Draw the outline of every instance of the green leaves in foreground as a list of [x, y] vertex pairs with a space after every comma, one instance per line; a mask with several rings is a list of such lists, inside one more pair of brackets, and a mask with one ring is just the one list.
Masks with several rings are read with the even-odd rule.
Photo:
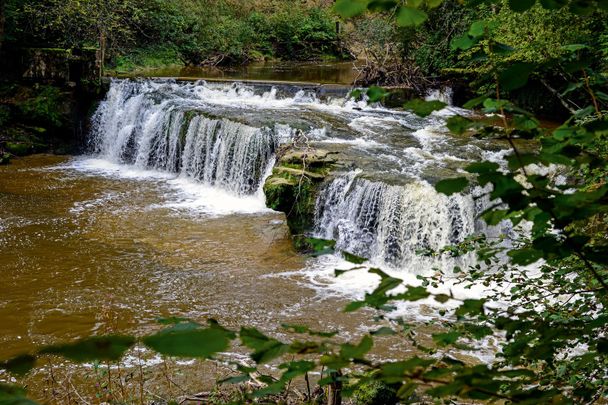
[[534, 65], [530, 63], [515, 63], [510, 66], [501, 72], [499, 79], [502, 89], [506, 91], [511, 91], [519, 88], [524, 86], [527, 82], [530, 75], [534, 69]]
[[417, 115], [421, 117], [425, 117], [431, 114], [433, 111], [440, 110], [446, 106], [446, 103], [436, 100], [427, 101], [420, 99], [413, 99], [404, 104], [404, 108], [412, 111]]
[[0, 404], [9, 405], [36, 405], [36, 403], [26, 398], [26, 391], [21, 387], [4, 383], [0, 383]]
[[[375, 11], [388, 11], [393, 10], [398, 6], [398, 2], [390, 0], [336, 0], [333, 10], [343, 18], [351, 18], [362, 14], [368, 10]], [[428, 19], [428, 14], [419, 8], [423, 4], [430, 8], [438, 7], [443, 0], [409, 1], [408, 5], [401, 6], [396, 10], [395, 18], [396, 24], [403, 27], [418, 26]]]
[[463, 177], [454, 178], [446, 179], [440, 181], [435, 185], [435, 189], [439, 192], [449, 196], [455, 193], [461, 192], [465, 188], [469, 185], [469, 181]]
[[254, 328], [248, 328], [242, 327], [239, 333], [241, 341], [245, 346], [254, 350], [250, 357], [259, 364], [268, 362], [290, 351], [290, 346], [283, 343], [275, 339], [266, 336]]
[[179, 357], [202, 358], [210, 358], [215, 354], [227, 349], [231, 340], [235, 337], [234, 333], [222, 327], [212, 320], [209, 328], [203, 328], [196, 324], [191, 323], [179, 324], [142, 339], [144, 344], [159, 353], [165, 355]]
[[19, 376], [27, 374], [35, 365], [36, 360], [35, 356], [25, 354], [18, 356], [4, 362], [0, 363], [0, 369], [3, 369], [15, 375], [19, 375]]
[[412, 7], [404, 6], [399, 8], [399, 10], [396, 16], [396, 21], [398, 26], [404, 27], [417, 26], [421, 24], [427, 20], [428, 16], [424, 11]]
[[98, 360], [116, 361], [120, 359], [126, 351], [134, 345], [136, 338], [129, 336], [99, 336], [87, 338], [74, 343], [48, 346], [39, 352], [41, 354], [51, 354], [60, 356], [78, 362], [86, 362]]

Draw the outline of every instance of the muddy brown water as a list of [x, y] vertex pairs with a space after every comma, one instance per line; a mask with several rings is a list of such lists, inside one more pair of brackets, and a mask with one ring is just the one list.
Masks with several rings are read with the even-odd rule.
[[[180, 316], [203, 322], [213, 317], [228, 327], [253, 326], [279, 338], [290, 338], [281, 327], [282, 323], [303, 324], [319, 330], [340, 330], [343, 338], [355, 339], [365, 331], [364, 325], [375, 325], [366, 311], [349, 314], [341, 312], [348, 299], [320, 296], [297, 271], [305, 266], [308, 259], [293, 250], [283, 214], [270, 211], [247, 214], [212, 216], [163, 206], [169, 192], [163, 181], [115, 178], [76, 171], [69, 165], [73, 158], [44, 155], [15, 159], [9, 166], [0, 166], [0, 271], [2, 275], [0, 290], [0, 359], [34, 351], [42, 345], [72, 341], [86, 336], [113, 333], [143, 335], [159, 329], [157, 317]], [[88, 367], [83, 375], [71, 363], [49, 358], [42, 368], [27, 379], [33, 397], [52, 402], [64, 402], [68, 383], [81, 395], [98, 395], [99, 370]], [[146, 353], [146, 390], [158, 395], [178, 395], [165, 380], [168, 366], [184, 391], [195, 392], [210, 385], [219, 374], [216, 366], [166, 361], [154, 363], [153, 354]], [[378, 352], [391, 356], [409, 352], [408, 343], [393, 340], [379, 343]], [[64, 393], [61, 401], [48, 384], [56, 384], [55, 391]], [[57, 382], [53, 382], [48, 372], [54, 369]]]

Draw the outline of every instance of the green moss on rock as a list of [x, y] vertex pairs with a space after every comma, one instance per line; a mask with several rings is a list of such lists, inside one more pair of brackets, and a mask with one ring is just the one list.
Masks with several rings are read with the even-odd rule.
[[329, 152], [321, 150], [298, 150], [292, 146], [279, 152], [279, 158], [271, 176], [266, 181], [264, 187], [267, 206], [275, 210], [284, 212], [287, 217], [287, 222], [293, 236], [296, 247], [300, 250], [307, 250], [304, 235], [311, 230], [314, 224], [314, 219], [316, 200], [319, 187], [330, 171], [335, 160], [329, 157]]
[[9, 153], [5, 152], [0, 152], [0, 165], [4, 165], [10, 163], [10, 159], [11, 155]]
[[24, 156], [32, 153], [34, 149], [34, 145], [30, 143], [7, 142], [5, 146], [6, 150], [10, 153], [17, 156]]

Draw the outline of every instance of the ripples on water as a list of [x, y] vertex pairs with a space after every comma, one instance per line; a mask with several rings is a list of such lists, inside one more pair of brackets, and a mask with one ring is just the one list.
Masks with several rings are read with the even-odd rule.
[[[500, 162], [505, 150], [500, 145], [449, 135], [443, 124], [446, 117], [458, 110], [448, 108], [425, 119], [347, 98], [346, 94], [320, 95], [313, 89], [253, 87], [236, 84], [179, 83], [171, 81], [116, 80], [95, 116], [95, 126], [90, 138], [91, 155], [74, 158], [37, 156], [21, 159], [0, 170], [0, 262], [4, 280], [0, 297], [0, 322], [3, 326], [1, 358], [44, 344], [107, 332], [142, 333], [159, 328], [154, 321], [159, 316], [186, 316], [200, 321], [213, 316], [228, 326], [251, 325], [279, 335], [281, 322], [300, 322], [318, 329], [340, 329], [347, 335], [362, 333], [369, 321], [365, 311], [346, 316], [339, 311], [348, 300], [372, 289], [378, 278], [363, 272], [351, 272], [336, 281], [332, 270], [348, 265], [336, 256], [308, 260], [294, 252], [282, 214], [266, 209], [261, 186], [274, 165], [274, 150], [300, 130], [318, 147], [338, 152], [344, 168], [323, 186], [317, 205], [315, 236], [336, 239], [340, 248], [371, 258], [372, 263], [411, 283], [417, 283], [416, 274], [429, 274], [434, 266], [449, 269], [455, 261], [420, 259], [415, 250], [458, 242], [481, 226], [474, 218], [479, 209], [471, 195], [448, 197], [437, 194], [431, 185], [438, 179], [455, 175], [467, 162], [489, 158]], [[429, 319], [431, 300], [401, 308], [400, 313], [415, 319]], [[397, 353], [405, 347], [394, 342], [384, 347], [385, 353]], [[455, 289], [458, 293], [473, 295], [480, 293]]]

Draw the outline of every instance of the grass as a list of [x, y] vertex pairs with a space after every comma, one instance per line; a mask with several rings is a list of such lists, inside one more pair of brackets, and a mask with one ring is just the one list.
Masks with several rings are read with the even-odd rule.
[[115, 58], [113, 65], [107, 67], [106, 71], [117, 74], [126, 73], [132, 73], [140, 71], [170, 67], [183, 66], [183, 63], [180, 59], [177, 50], [170, 47], [149, 47], [134, 50], [128, 54], [119, 56]]

